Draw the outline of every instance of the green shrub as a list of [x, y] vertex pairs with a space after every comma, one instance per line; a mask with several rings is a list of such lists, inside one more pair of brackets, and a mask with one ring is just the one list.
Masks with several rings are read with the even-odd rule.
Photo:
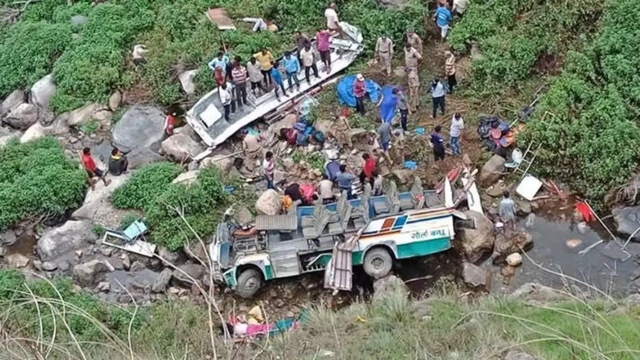
[[56, 60], [71, 43], [71, 30], [70, 25], [39, 23], [21, 22], [9, 28], [0, 46], [0, 94], [0, 98], [14, 90], [29, 87], [39, 79], [51, 71]]
[[631, 0], [625, 0], [613, 3], [606, 13], [603, 30], [599, 36], [580, 53], [572, 52], [568, 54], [564, 73], [552, 83], [547, 93], [543, 96], [531, 122], [522, 136], [524, 141], [536, 140], [542, 144], [542, 150], [536, 159], [535, 166], [540, 173], [567, 182], [589, 199], [600, 202], [608, 191], [619, 185], [624, 184], [637, 168], [640, 151], [640, 130], [637, 126], [638, 113], [635, 109], [640, 98], [640, 85], [631, 79], [637, 77], [635, 69], [639, 68], [640, 62], [637, 58], [636, 51], [640, 41], [628, 35], [640, 31], [640, 23], [625, 21], [631, 16], [640, 16], [640, 4]]
[[145, 209], [157, 198], [166, 191], [172, 180], [176, 178], [181, 172], [181, 168], [177, 165], [165, 162], [161, 162], [148, 165], [133, 173], [130, 179], [122, 186], [115, 190], [111, 197], [112, 202], [117, 208], [126, 209]]
[[82, 203], [86, 187], [86, 172], [79, 167], [77, 163], [68, 159], [60, 145], [55, 139], [47, 137], [23, 144], [14, 141], [0, 150], [0, 229], [37, 215], [60, 215], [65, 213], [68, 209], [76, 207]]

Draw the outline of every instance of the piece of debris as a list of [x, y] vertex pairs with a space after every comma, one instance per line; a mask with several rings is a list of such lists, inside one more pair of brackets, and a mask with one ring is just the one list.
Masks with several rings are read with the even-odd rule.
[[583, 244], [582, 240], [578, 239], [570, 239], [565, 242], [566, 247], [571, 250], [574, 250], [578, 248]]
[[522, 262], [523, 260], [521, 255], [519, 254], [521, 253], [513, 253], [508, 256], [507, 256], [506, 260], [507, 264], [514, 267], [518, 266], [523, 263]]
[[206, 13], [208, 19], [215, 25], [216, 25], [219, 30], [237, 30], [232, 20], [228, 17], [225, 9], [221, 8], [215, 8], [213, 9], [208, 9]]
[[521, 196], [528, 201], [532, 201], [542, 186], [543, 182], [528, 173], [522, 180], [516, 189], [516, 193]]

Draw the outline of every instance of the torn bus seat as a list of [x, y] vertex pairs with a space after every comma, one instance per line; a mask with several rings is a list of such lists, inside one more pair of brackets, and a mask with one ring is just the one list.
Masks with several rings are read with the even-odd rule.
[[374, 201], [374, 210], [377, 215], [388, 213], [389, 214], [394, 214], [400, 212], [400, 200], [398, 196], [397, 184], [393, 181], [389, 181], [389, 186], [385, 194], [384, 201]]
[[354, 224], [357, 229], [364, 227], [370, 220], [370, 213], [369, 200], [371, 196], [372, 189], [370, 183], [365, 183], [363, 193], [360, 200], [360, 204], [352, 208], [352, 217], [354, 220]]
[[424, 206], [425, 201], [424, 192], [420, 178], [416, 176], [410, 190], [410, 197], [404, 197], [400, 199], [401, 206], [401, 210], [422, 209]]
[[313, 211], [312, 215], [302, 217], [301, 220], [301, 225], [302, 229], [312, 227], [315, 225], [316, 221], [321, 215], [324, 209], [324, 205], [319, 200], [315, 202]]

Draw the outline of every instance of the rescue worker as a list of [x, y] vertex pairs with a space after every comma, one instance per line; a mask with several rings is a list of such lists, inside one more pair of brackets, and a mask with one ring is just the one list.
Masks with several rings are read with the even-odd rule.
[[457, 84], [456, 73], [456, 65], [455, 61], [456, 61], [455, 57], [452, 52], [446, 50], [445, 54], [446, 58], [445, 63], [445, 73], [447, 77], [448, 85], [448, 92], [449, 94], [453, 93], [454, 88]]
[[419, 106], [419, 90], [420, 82], [418, 72], [416, 68], [409, 68], [407, 73], [408, 77], [409, 97], [409, 110], [411, 113], [415, 113]]
[[414, 30], [409, 30], [407, 33], [407, 42], [410, 43], [413, 48], [415, 48], [420, 55], [423, 55], [423, 44], [422, 40], [418, 34], [416, 34]]
[[419, 65], [420, 60], [422, 59], [422, 55], [408, 42], [407, 43], [406, 41], [404, 50], [405, 60], [405, 67], [410, 69], [413, 68], [417, 70]]
[[385, 70], [388, 77], [391, 75], [391, 61], [393, 54], [393, 43], [391, 39], [385, 35], [381, 35], [377, 40], [375, 47], [375, 54], [377, 61], [384, 70]]

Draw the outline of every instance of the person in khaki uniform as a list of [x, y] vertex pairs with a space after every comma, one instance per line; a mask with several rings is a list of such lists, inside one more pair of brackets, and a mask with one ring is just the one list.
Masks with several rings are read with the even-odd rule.
[[419, 35], [414, 32], [416, 31], [410, 30], [407, 33], [407, 42], [410, 43], [413, 48], [415, 48], [420, 55], [423, 55], [423, 44], [422, 40]]
[[412, 68], [417, 69], [419, 65], [419, 62], [422, 58], [421, 54], [408, 42], [405, 45], [404, 51], [405, 57], [405, 67], [409, 69]]
[[383, 69], [385, 69], [387, 76], [391, 76], [391, 61], [393, 54], [393, 44], [392, 40], [385, 35], [381, 35], [377, 40], [375, 47], [375, 54], [378, 62]]
[[416, 112], [419, 105], [419, 90], [420, 82], [418, 73], [417, 68], [408, 68], [407, 74], [408, 78], [409, 96], [409, 109], [412, 113]]

